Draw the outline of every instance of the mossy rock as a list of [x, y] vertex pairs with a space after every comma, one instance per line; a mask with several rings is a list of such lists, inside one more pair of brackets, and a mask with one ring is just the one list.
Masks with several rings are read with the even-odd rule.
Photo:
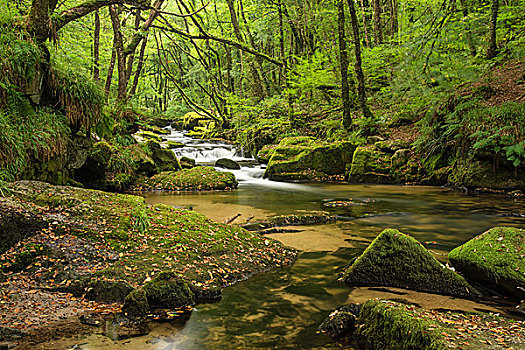
[[262, 163], [267, 164], [273, 154], [274, 150], [277, 145], [265, 145], [262, 149], [257, 152], [257, 160]]
[[[161, 135], [169, 135], [171, 132], [168, 130], [158, 126], [154, 125], [143, 125], [139, 127], [143, 131], [153, 132], [154, 134]], [[169, 125], [169, 122], [165, 125], [165, 126]]]
[[170, 171], [161, 173], [149, 178], [144, 178], [138, 181], [135, 189], [140, 190], [167, 190], [171, 191], [194, 190], [224, 190], [236, 188], [238, 184], [233, 173], [218, 171], [211, 167], [198, 166], [190, 169], [185, 169], [176, 172]]
[[215, 162], [215, 166], [218, 167], [219, 167], [232, 170], [237, 170], [241, 169], [241, 166], [236, 162], [230, 159], [224, 158], [220, 158]]
[[349, 181], [355, 182], [376, 183], [390, 183], [394, 182], [390, 174], [391, 161], [392, 155], [382, 151], [375, 146], [360, 146], [356, 148], [354, 152], [350, 169], [348, 176]]
[[150, 131], [143, 131], [137, 134], [137, 135], [141, 136], [144, 140], [153, 140], [158, 142], [162, 142], [163, 138], [158, 135]]
[[383, 300], [368, 300], [362, 307], [359, 316], [359, 321], [361, 325], [358, 330], [357, 335], [359, 341], [366, 344], [367, 348], [373, 349], [392, 350], [444, 350], [448, 348], [443, 335], [440, 333], [444, 330], [437, 325], [434, 320], [419, 317], [405, 305]]
[[513, 296], [520, 298], [525, 298], [525, 291], [517, 287], [525, 288], [525, 229], [506, 227], [495, 227], [479, 235], [451, 251], [448, 257], [453, 266], [467, 276], [467, 278], [481, 282], [486, 286], [496, 286], [499, 292], [503, 291]]
[[329, 315], [318, 328], [319, 332], [326, 334], [333, 338], [347, 337], [353, 334], [357, 328], [358, 324], [358, 317], [361, 310], [361, 304], [350, 304], [338, 308], [332, 312]]
[[290, 226], [307, 225], [313, 225], [330, 223], [336, 221], [335, 217], [324, 212], [311, 212], [313, 213], [284, 215], [272, 217], [265, 220], [253, 222], [246, 223], [239, 226], [250, 231], [258, 231], [274, 227]]
[[443, 265], [415, 239], [394, 229], [386, 229], [377, 236], [374, 240], [343, 274], [342, 279], [349, 286], [390, 286], [410, 289], [425, 292], [463, 297], [480, 296], [479, 292], [472, 287], [459, 275], [448, 269]]
[[185, 282], [176, 274], [172, 272], [161, 272], [156, 278], [130, 293], [126, 298], [124, 302], [123, 311], [126, 315], [133, 317], [144, 317], [151, 309], [173, 309], [195, 304], [195, 295], [189, 285]]
[[150, 153], [151, 157], [154, 162], [156, 167], [159, 172], [166, 171], [174, 171], [181, 170], [182, 166], [172, 150], [168, 149], [162, 148], [160, 143], [154, 140], [149, 140], [146, 142], [146, 146]]
[[86, 288], [85, 299], [108, 303], [117, 302], [123, 302], [128, 294], [133, 291], [133, 287], [127, 282], [123, 280], [113, 280], [93, 279], [87, 284]]
[[[266, 170], [264, 176], [272, 180], [276, 179], [283, 180], [287, 178], [282, 174], [299, 174], [311, 171], [329, 176], [336, 175], [344, 175], [346, 170], [346, 165], [350, 164], [355, 147], [352, 142], [344, 142], [326, 143], [311, 137], [300, 136], [302, 137], [291, 137], [283, 139], [273, 151]], [[317, 178], [314, 175], [313, 179]]]
[[196, 165], [196, 160], [185, 156], [180, 158], [180, 163], [182, 168], [185, 169], [190, 169], [195, 167]]
[[513, 169], [509, 169], [501, 167], [494, 172], [491, 161], [474, 160], [470, 162], [464, 161], [457, 162], [453, 168], [448, 180], [452, 185], [457, 187], [464, 186], [468, 188], [485, 188], [509, 190], [525, 190], [525, 167], [518, 168], [517, 172]]
[[17, 203], [7, 198], [0, 197], [0, 253], [3, 253], [20, 241], [26, 238], [34, 235], [49, 226], [42, 216], [32, 212], [30, 208], [25, 208]]
[[213, 120], [208, 117], [208, 116], [200, 114], [196, 112], [187, 112], [183, 117], [183, 128], [187, 130], [193, 130], [197, 127], [201, 126], [201, 127], [206, 125]]
[[170, 140], [166, 142], [166, 147], [169, 149], [173, 149], [180, 148], [184, 147], [184, 144], [180, 142]]

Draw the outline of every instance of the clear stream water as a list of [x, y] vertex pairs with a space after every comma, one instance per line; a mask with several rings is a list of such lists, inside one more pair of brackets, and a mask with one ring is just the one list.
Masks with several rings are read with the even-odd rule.
[[[242, 214], [234, 223], [240, 223], [253, 216], [253, 220], [275, 215], [296, 213], [301, 211], [326, 210], [339, 217], [336, 223], [327, 225], [296, 227], [294, 232], [274, 234], [269, 236], [301, 251], [298, 259], [293, 266], [257, 275], [225, 289], [221, 302], [200, 305], [187, 317], [170, 322], [151, 324], [152, 332], [146, 336], [120, 341], [113, 341], [100, 335], [89, 336], [76, 345], [77, 349], [277, 349], [340, 349], [327, 337], [316, 333], [317, 327], [332, 310], [346, 303], [361, 302], [374, 297], [408, 300], [424, 307], [467, 310], [485, 310], [505, 313], [505, 306], [492, 302], [483, 304], [452, 298], [391, 288], [349, 288], [337, 281], [337, 276], [353, 256], [359, 254], [382, 229], [391, 227], [412, 235], [443, 260], [448, 251], [487, 229], [498, 225], [525, 226], [525, 201], [499, 196], [468, 196], [443, 188], [427, 187], [348, 184], [289, 184], [262, 180], [263, 167], [230, 146], [220, 143], [190, 139], [180, 132], [173, 132], [168, 138], [186, 143], [186, 147], [174, 151], [179, 155], [193, 156], [198, 163], [211, 164], [218, 158], [227, 157], [240, 161], [244, 167], [235, 173], [240, 182], [239, 189], [229, 192], [179, 193], [171, 194], [152, 193], [145, 196], [148, 202], [175, 205], [187, 205], [215, 220], [222, 221], [237, 214]], [[356, 205], [343, 208], [326, 207], [325, 202], [333, 200], [352, 200]]]

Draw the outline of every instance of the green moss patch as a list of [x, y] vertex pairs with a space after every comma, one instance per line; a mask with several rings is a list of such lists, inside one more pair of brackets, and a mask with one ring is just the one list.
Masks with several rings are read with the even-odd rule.
[[211, 167], [198, 166], [190, 169], [185, 169], [175, 172], [164, 172], [156, 175], [150, 178], [144, 178], [138, 181], [134, 190], [164, 190], [173, 191], [196, 190], [226, 190], [236, 188], [238, 184], [233, 173], [217, 171]]
[[518, 287], [525, 288], [525, 230], [516, 228], [504, 227], [496, 227], [485, 232], [475, 237], [459, 247], [452, 250], [449, 254], [449, 259], [453, 266], [462, 272], [469, 278], [483, 282], [488, 285], [494, 285], [513, 295], [521, 297], [525, 295]]
[[423, 317], [419, 317], [413, 312], [414, 308], [388, 301], [376, 300], [369, 300], [362, 307], [359, 317], [359, 321], [363, 325], [359, 330], [357, 335], [361, 340], [370, 345], [372, 349], [395, 350], [443, 350], [447, 349], [444, 338], [441, 334], [442, 329], [433, 321], [428, 320]]
[[311, 137], [302, 136], [284, 138], [273, 150], [264, 176], [273, 180], [286, 181], [288, 177], [290, 181], [323, 180], [325, 176], [345, 175], [346, 165], [350, 164], [355, 147], [351, 142], [341, 142], [329, 143], [321, 141]]
[[440, 312], [433, 310], [426, 310], [410, 305], [402, 304], [388, 300], [368, 300], [362, 307], [359, 316], [360, 325], [356, 333], [358, 340], [366, 345], [366, 348], [388, 350], [425, 350], [470, 349], [489, 350], [498, 349], [521, 349], [523, 345], [523, 335], [525, 331], [525, 322], [512, 320], [485, 313]]
[[478, 296], [479, 292], [473, 288], [459, 275], [448, 269], [438, 261], [415, 239], [394, 229], [386, 229], [378, 236], [374, 240], [343, 274], [342, 279], [347, 285], [376, 286], [392, 286], [439, 294], [443, 294], [464, 297]]

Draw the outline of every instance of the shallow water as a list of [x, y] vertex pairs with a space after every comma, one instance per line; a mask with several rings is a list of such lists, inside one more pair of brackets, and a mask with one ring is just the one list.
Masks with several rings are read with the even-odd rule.
[[[337, 282], [337, 275], [353, 256], [358, 255], [383, 228], [391, 227], [412, 235], [443, 260], [449, 250], [489, 228], [500, 225], [525, 226], [525, 218], [520, 216], [524, 209], [523, 201], [500, 196], [468, 196], [442, 188], [374, 185], [334, 184], [299, 185], [249, 182], [242, 182], [238, 190], [226, 192], [163, 194], [150, 193], [145, 197], [149, 203], [163, 203], [180, 206], [187, 205], [215, 220], [223, 221], [237, 214], [242, 214], [234, 223], [240, 223], [253, 216], [255, 220], [268, 216], [295, 213], [305, 210], [325, 210], [339, 216], [339, 220], [333, 224], [295, 228], [295, 232], [274, 234], [269, 236], [302, 251], [296, 263], [290, 267], [261, 274], [227, 288], [220, 303], [198, 305], [187, 319], [153, 325], [153, 332], [147, 336], [119, 342], [115, 342], [101, 336], [92, 336], [79, 348], [84, 349], [337, 349], [328, 337], [316, 334], [317, 327], [334, 308], [349, 302], [361, 302], [373, 297], [397, 298], [410, 301], [426, 307], [474, 310], [505, 311], [497, 305], [480, 304], [464, 300], [390, 288], [349, 288]], [[357, 205], [343, 208], [326, 208], [325, 203], [332, 199], [351, 200]]]
[[[296, 214], [302, 211], [327, 211], [338, 217], [337, 222], [325, 225], [293, 227], [294, 232], [273, 234], [269, 236], [301, 251], [298, 259], [293, 266], [253, 276], [247, 280], [225, 288], [221, 302], [200, 305], [187, 317], [166, 323], [151, 323], [152, 332], [146, 336], [120, 341], [113, 341], [101, 335], [91, 335], [75, 347], [85, 349], [176, 349], [186, 350], [217, 349], [341, 349], [326, 336], [316, 334], [317, 327], [332, 310], [346, 303], [361, 302], [378, 297], [404, 300], [429, 308], [506, 312], [505, 306], [494, 302], [482, 304], [460, 299], [392, 288], [349, 288], [337, 281], [338, 273], [385, 228], [396, 228], [418, 239], [441, 260], [445, 262], [448, 251], [488, 229], [497, 225], [525, 226], [525, 201], [501, 196], [468, 196], [447, 189], [434, 187], [344, 184], [294, 184], [274, 182], [263, 179], [264, 166], [255, 164], [253, 159], [227, 144], [191, 139], [181, 132], [174, 131], [168, 138], [185, 144], [184, 148], [173, 150], [179, 156], [189, 156], [197, 160], [197, 164], [213, 164], [218, 158], [225, 157], [241, 162], [241, 170], [232, 171], [240, 183], [239, 189], [227, 192], [175, 193], [149, 193], [145, 195], [148, 203], [162, 203], [177, 206], [190, 206], [214, 220], [224, 222], [240, 213], [234, 223], [263, 219], [273, 215]], [[353, 206], [332, 208], [325, 205], [332, 200], [352, 201]]]

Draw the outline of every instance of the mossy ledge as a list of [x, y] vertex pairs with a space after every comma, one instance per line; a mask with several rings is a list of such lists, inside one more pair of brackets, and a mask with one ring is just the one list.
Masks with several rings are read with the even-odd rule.
[[[388, 300], [378, 300], [372, 299], [363, 304], [359, 313], [356, 327], [349, 327], [356, 330], [354, 334], [345, 334], [350, 337], [354, 336], [357, 341], [366, 349], [389, 350], [434, 350], [457, 349], [499, 350], [510, 349], [523, 349], [523, 336], [525, 329], [525, 321], [517, 321], [482, 312], [468, 313], [449, 311], [426, 310], [409, 304], [403, 304]], [[354, 323], [355, 321], [349, 318]]]
[[[144, 316], [154, 308], [173, 308], [220, 297], [220, 290], [226, 286], [257, 272], [291, 264], [296, 259], [296, 252], [271, 239], [267, 239], [238, 227], [217, 223], [196, 212], [160, 204], [152, 206], [145, 203], [144, 198], [137, 196], [109, 193], [66, 186], [55, 186], [35, 181], [21, 181], [8, 185], [11, 196], [8, 201], [0, 201], [0, 205], [37, 213], [39, 220], [51, 223], [32, 237], [24, 238], [2, 256], [3, 262], [2, 269], [13, 275], [12, 262], [21, 248], [36, 252], [19, 273], [31, 278], [36, 275], [40, 276], [35, 282], [37, 287], [64, 291], [84, 296], [95, 284], [103, 289], [105, 285], [131, 286], [135, 289], [127, 296], [126, 305], [130, 306], [134, 300], [139, 310], [131, 312], [131, 316]], [[106, 293], [102, 290], [92, 293], [94, 299], [108, 302]], [[31, 249], [33, 243], [39, 243], [38, 249]]]
[[386, 229], [377, 236], [374, 240], [343, 274], [342, 279], [346, 284], [354, 286], [391, 286], [411, 289], [419, 291], [463, 297], [475, 297], [481, 295], [459, 275], [448, 269], [443, 265], [415, 239], [394, 229]]
[[202, 166], [198, 166], [190, 169], [184, 169], [180, 171], [173, 171], [163, 172], [150, 178], [143, 178], [138, 181], [133, 190], [147, 191], [152, 190], [180, 191], [199, 190], [227, 190], [236, 188], [238, 184], [233, 174], [229, 172], [218, 171], [211, 167]]
[[498, 287], [498, 291], [505, 292], [510, 295], [521, 299], [525, 298], [525, 229], [506, 227], [495, 227], [477, 236], [460, 246], [452, 250], [449, 254], [449, 259], [453, 266], [462, 272], [470, 279], [478, 281], [485, 285]]

